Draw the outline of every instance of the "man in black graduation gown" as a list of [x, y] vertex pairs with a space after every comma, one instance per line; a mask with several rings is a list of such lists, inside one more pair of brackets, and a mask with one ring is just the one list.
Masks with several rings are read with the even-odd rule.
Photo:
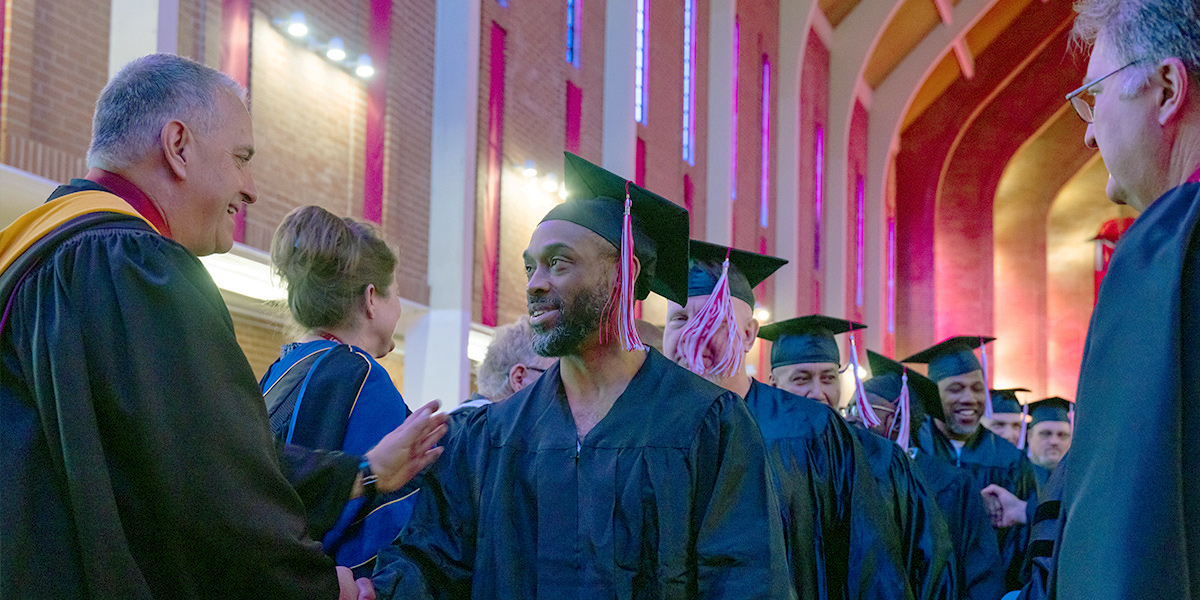
[[[766, 441], [771, 456], [784, 517], [792, 579], [800, 598], [912, 598], [900, 538], [886, 511], [865, 456], [842, 420], [826, 405], [758, 382], [747, 374], [743, 358], [754, 342], [760, 326], [753, 316], [753, 289], [787, 261], [776, 258], [691, 240], [687, 304], [669, 303], [664, 345], [667, 357], [744, 398]], [[921, 569], [921, 582], [941, 583], [935, 560], [931, 569]], [[723, 267], [728, 253], [728, 268]]]
[[[871, 474], [878, 487], [878, 500], [899, 539], [902, 561], [915, 598], [941, 598], [955, 596], [956, 586], [951, 558], [953, 549], [944, 526], [938, 519], [935, 503], [916, 476], [906, 454], [896, 444], [863, 428], [851, 427], [850, 432], [862, 450]], [[777, 387], [796, 394], [818, 399], [834, 410], [841, 406], [841, 390], [838, 375], [841, 370], [840, 350], [834, 336], [866, 327], [860, 324], [821, 315], [811, 315], [778, 322], [762, 327], [758, 336], [773, 342], [771, 350], [771, 379]]]
[[1011, 443], [1020, 450], [1024, 450], [1028, 423], [1027, 419], [1028, 415], [1027, 408], [1020, 401], [1016, 394], [1020, 392], [1030, 392], [1026, 388], [989, 389], [992, 412], [991, 418], [986, 418], [982, 421], [985, 427]]
[[673, 364], [656, 351], [639, 347], [631, 303], [653, 291], [677, 301], [686, 298], [688, 220], [685, 210], [568, 152], [565, 173], [571, 199], [551, 210], [534, 232], [524, 256], [529, 310], [537, 353], [561, 358], [536, 381], [504, 402], [482, 406], [468, 418], [439, 463], [428, 472], [413, 517], [394, 544], [380, 552], [375, 583], [381, 598], [786, 598], [790, 595], [780, 516], [762, 438], [741, 398]]
[[1077, 414], [1063, 496], [1064, 528], [1058, 563], [1058, 595], [1064, 598], [1186, 598], [1200, 594], [1200, 433], [1200, 415], [1195, 408], [1200, 391], [1200, 245], [1196, 231], [1200, 215], [1200, 21], [1196, 3], [1180, 0], [1148, 0], [1122, 4], [1119, 11], [1093, 1], [1077, 3], [1076, 38], [1084, 46], [1093, 44], [1084, 85], [1068, 96], [1086, 123], [1085, 145], [1099, 149], [1109, 173], [1107, 196], [1142, 213], [1119, 242], [1098, 293], [1085, 344], [1076, 399]]
[[[995, 600], [1004, 592], [1003, 571], [995, 532], [984, 504], [971, 477], [964, 471], [920, 451], [910, 438], [908, 451], [926, 487], [933, 496], [947, 525], [955, 553], [955, 567], [960, 598], [964, 600]], [[926, 414], [943, 420], [942, 407], [936, 384], [919, 373], [904, 368], [901, 364], [875, 352], [867, 351], [873, 377], [862, 384], [873, 407], [892, 411], [896, 418], [908, 417], [910, 433], [919, 428]], [[880, 434], [889, 433], [891, 437], [898, 437], [900, 426], [890, 424], [881, 416]], [[906, 416], [901, 409], [901, 392], [904, 385], [908, 385], [909, 399]]]
[[1072, 439], [1073, 401], [1056, 396], [1032, 402], [1028, 410], [1031, 418], [1028, 439], [1028, 455], [1035, 468], [1038, 479], [1039, 489], [1046, 484], [1050, 474], [1057, 466], [1070, 448]]
[[[348, 570], [338, 570], [307, 535], [304, 506], [282, 473], [254, 374], [238, 346], [229, 314], [217, 289], [196, 256], [230, 249], [234, 214], [257, 194], [247, 165], [255, 150], [243, 90], [227, 77], [197, 63], [170, 55], [149, 55], [124, 67], [97, 100], [88, 176], [60, 187], [46, 204], [21, 217], [0, 236], [0, 436], [0, 596], [7, 598], [332, 598], [358, 595]], [[314, 477], [317, 470], [349, 484], [355, 477], [327, 469], [329, 457], [291, 449], [282, 455], [288, 464]]]
[[[918, 432], [917, 443], [921, 451], [968, 471], [974, 477], [977, 492], [994, 483], [1024, 500], [1030, 500], [1036, 493], [1037, 484], [1032, 464], [1025, 455], [1010, 443], [981, 425], [989, 398], [980, 363], [973, 350], [993, 338], [960, 336], [948, 339], [907, 358], [903, 362], [928, 363], [930, 377], [938, 386], [944, 420], [927, 417]], [[997, 531], [1002, 561], [1005, 566], [1005, 586], [1008, 591], [1021, 587], [1021, 573], [1029, 529], [1022, 527], [1007, 527]]]

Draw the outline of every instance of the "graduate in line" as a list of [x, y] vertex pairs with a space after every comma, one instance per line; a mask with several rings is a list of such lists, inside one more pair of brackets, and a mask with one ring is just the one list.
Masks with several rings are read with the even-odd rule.
[[785, 599], [791, 596], [780, 515], [764, 441], [740, 397], [689, 372], [639, 342], [632, 304], [651, 292], [687, 302], [687, 211], [572, 154], [566, 154], [566, 182], [571, 198], [551, 210], [537, 227], [524, 254], [529, 314], [537, 353], [560, 358], [538, 380], [506, 400], [477, 408], [453, 437], [441, 462], [427, 472], [412, 520], [393, 545], [381, 551], [374, 579], [380, 598], [694, 598]]
[[672, 302], [669, 306], [664, 341], [667, 357], [744, 398], [769, 448], [786, 529], [792, 581], [800, 598], [912, 598], [897, 530], [890, 521], [865, 457], [846, 425], [833, 411], [820, 403], [759, 382], [747, 374], [744, 359], [760, 328], [753, 316], [754, 288], [787, 262], [776, 258], [691, 240], [687, 303]]

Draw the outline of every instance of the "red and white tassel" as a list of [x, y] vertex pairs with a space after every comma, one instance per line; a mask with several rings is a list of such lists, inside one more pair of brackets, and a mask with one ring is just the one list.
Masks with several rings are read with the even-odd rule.
[[900, 398], [899, 396], [898, 407], [895, 418], [899, 420], [899, 429], [896, 442], [901, 448], [907, 451], [909, 446], [911, 434], [911, 395], [908, 383], [907, 369], [905, 368], [902, 374]]
[[880, 425], [881, 421], [866, 398], [865, 391], [861, 377], [858, 356], [853, 334], [851, 332], [850, 339], [850, 361], [853, 372], [855, 384], [855, 400], [860, 414], [865, 425], [870, 428], [876, 427]]
[[993, 409], [991, 399], [989, 373], [986, 346], [986, 342], [981, 337], [981, 360], [982, 372], [984, 383], [985, 392], [984, 417], [989, 419], [993, 418]]
[[[693, 372], [701, 375], [712, 374], [728, 378], [739, 371], [744, 354], [744, 342], [736, 318], [731, 299], [728, 274], [730, 266], [729, 249], [722, 265], [722, 274], [703, 306], [689, 321], [680, 335], [679, 348], [687, 368]], [[715, 357], [712, 368], [706, 368], [703, 359], [704, 352], [710, 342], [723, 328], [727, 333], [727, 341], [720, 356]]]
[[1022, 403], [1020, 430], [1017, 448], [1023, 450], [1025, 449], [1027, 438], [1028, 405]]
[[635, 291], [634, 262], [634, 243], [632, 231], [631, 210], [632, 203], [629, 193], [629, 183], [627, 180], [625, 203], [622, 225], [622, 233], [616, 293], [616, 332], [625, 351], [645, 350], [646, 346], [641, 341], [637, 333], [634, 313]]

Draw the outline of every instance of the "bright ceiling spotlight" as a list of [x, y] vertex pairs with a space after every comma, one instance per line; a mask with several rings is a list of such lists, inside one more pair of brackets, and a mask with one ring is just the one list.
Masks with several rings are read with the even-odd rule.
[[370, 56], [366, 54], [360, 54], [357, 60], [357, 65], [355, 71], [356, 75], [364, 79], [372, 77], [375, 73]]
[[523, 168], [522, 173], [525, 177], [530, 178], [536, 177], [537, 173], [535, 162], [531, 159], [527, 159], [524, 164]]
[[305, 17], [303, 13], [299, 11], [297, 11], [292, 14], [287, 27], [287, 32], [292, 36], [298, 38], [306, 36], [309, 30], [307, 26]]
[[329, 42], [326, 55], [330, 60], [337, 62], [343, 61], [346, 57], [343, 40], [339, 37], [333, 37]]

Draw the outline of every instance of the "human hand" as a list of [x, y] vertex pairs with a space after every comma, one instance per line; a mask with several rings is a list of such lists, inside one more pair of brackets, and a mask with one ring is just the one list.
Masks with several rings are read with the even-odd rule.
[[376, 478], [376, 488], [381, 494], [399, 489], [436, 460], [443, 453], [443, 448], [436, 445], [447, 431], [448, 414], [436, 414], [440, 402], [433, 400], [411, 415], [397, 428], [382, 438], [378, 444], [365, 455]]
[[376, 593], [371, 580], [364, 577], [356, 580], [355, 582], [358, 587], [358, 600], [376, 600]]
[[349, 568], [342, 566], [337, 566], [336, 570], [339, 586], [339, 596], [338, 600], [357, 600], [359, 595], [359, 589], [354, 580], [353, 574]]
[[1021, 500], [1005, 488], [993, 484], [986, 487], [980, 492], [989, 513], [993, 527], [1002, 528], [1027, 523], [1026, 514], [1027, 502]]

